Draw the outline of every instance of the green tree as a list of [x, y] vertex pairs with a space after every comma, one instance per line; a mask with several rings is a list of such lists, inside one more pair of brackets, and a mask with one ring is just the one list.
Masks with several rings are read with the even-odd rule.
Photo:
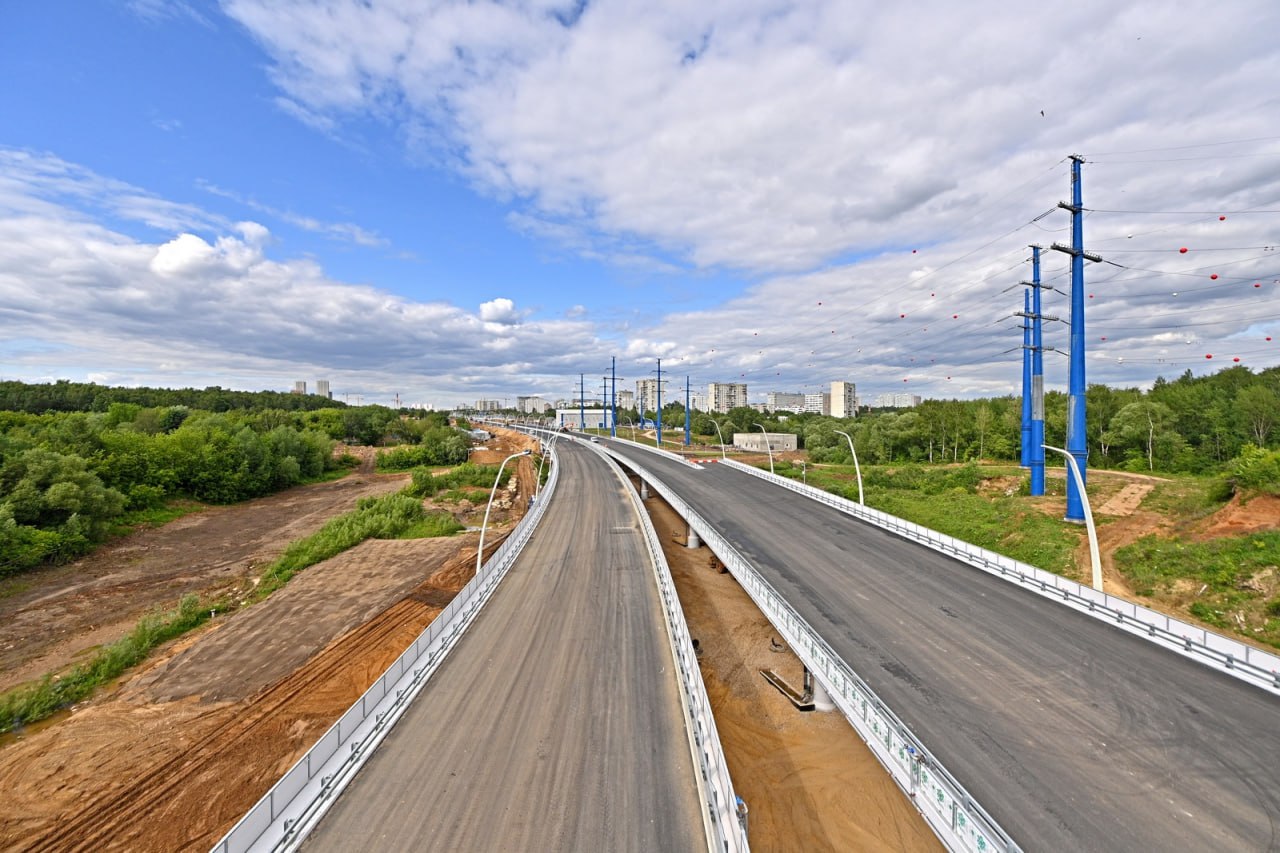
[[1280, 418], [1280, 397], [1269, 387], [1259, 384], [1241, 389], [1235, 399], [1235, 410], [1243, 431], [1247, 431], [1258, 446], [1265, 447], [1270, 433]]

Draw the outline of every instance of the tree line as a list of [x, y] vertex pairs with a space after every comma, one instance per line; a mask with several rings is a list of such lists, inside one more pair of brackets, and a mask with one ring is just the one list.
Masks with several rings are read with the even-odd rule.
[[[414, 418], [380, 406], [282, 409], [268, 406], [276, 400], [271, 394], [241, 401], [256, 403], [213, 412], [179, 404], [152, 406], [115, 400], [100, 410], [66, 411], [59, 407], [73, 404], [83, 389], [102, 387], [72, 383], [22, 387], [36, 389], [28, 395], [11, 382], [5, 384], [3, 401], [22, 404], [14, 410], [0, 410], [0, 575], [52, 562], [64, 562], [89, 552], [124, 514], [152, 510], [179, 496], [214, 503], [229, 503], [263, 495], [319, 478], [343, 463], [333, 455], [336, 442], [375, 445], [411, 444], [423, 448], [420, 458], [466, 461], [466, 435], [451, 427], [444, 413], [417, 413]], [[54, 403], [35, 414], [26, 407]]]
[[[1199, 378], [1188, 371], [1174, 380], [1158, 378], [1149, 390], [1092, 384], [1086, 389], [1087, 443], [1091, 467], [1137, 471], [1209, 473], [1225, 470], [1248, 448], [1274, 449], [1280, 436], [1280, 366], [1255, 372], [1243, 366], [1234, 366]], [[771, 432], [792, 432], [813, 462], [850, 463], [848, 443], [836, 430], [852, 435], [860, 462], [879, 464], [946, 462], [973, 460], [1013, 461], [1021, 458], [1021, 397], [1006, 396], [968, 400], [927, 400], [910, 409], [871, 409], [845, 420], [809, 413], [761, 412], [744, 406], [722, 414], [693, 412], [690, 431], [704, 440], [719, 441], [716, 423], [729, 444], [733, 432], [759, 431], [758, 423]], [[1067, 394], [1052, 391], [1045, 394], [1045, 441], [1065, 447]], [[683, 430], [684, 410], [678, 402], [663, 407], [663, 425], [671, 435]], [[636, 418], [639, 413], [620, 411], [618, 416]]]

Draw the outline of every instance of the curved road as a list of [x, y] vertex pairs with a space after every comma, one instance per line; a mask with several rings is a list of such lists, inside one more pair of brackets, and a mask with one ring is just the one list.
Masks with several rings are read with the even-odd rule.
[[652, 569], [627, 488], [605, 459], [571, 442], [559, 442], [560, 482], [540, 525], [488, 604], [422, 693], [304, 845], [308, 851], [394, 850], [570, 850], [653, 851], [706, 849], [707, 844], [672, 657]]
[[862, 677], [1025, 850], [1280, 850], [1280, 699], [926, 548], [727, 466], [707, 465], [699, 472], [618, 441], [610, 445], [665, 481], [730, 542]]

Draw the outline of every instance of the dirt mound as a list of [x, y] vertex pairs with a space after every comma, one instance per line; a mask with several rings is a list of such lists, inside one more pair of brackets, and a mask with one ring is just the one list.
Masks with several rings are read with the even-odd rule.
[[[361, 694], [452, 599], [453, 577], [439, 578], [431, 563], [458, 566], [473, 558], [474, 536], [467, 545], [455, 539], [371, 543], [307, 570], [282, 591], [191, 641], [126, 686], [118, 696], [77, 710], [69, 718], [11, 743], [0, 754], [0, 782], [8, 800], [0, 824], [0, 848], [21, 850], [100, 849], [106, 846], [136, 850], [208, 849]], [[375, 616], [343, 634], [342, 629], [378, 610]], [[153, 696], [185, 698], [148, 704]]]
[[1280, 495], [1257, 495], [1245, 498], [1236, 493], [1227, 504], [1206, 519], [1204, 527], [1193, 534], [1194, 538], [1203, 539], [1250, 534], [1280, 528]]
[[404, 486], [407, 476], [352, 474], [340, 480], [305, 486], [233, 506], [206, 508], [158, 528], [140, 530], [69, 565], [34, 571], [14, 580], [23, 591], [0, 598], [0, 691], [73, 663], [88, 651], [126, 636], [142, 615], [154, 609], [172, 608], [182, 596], [191, 593], [214, 595], [239, 588], [282, 552], [289, 542], [315, 532], [333, 516], [353, 509], [358, 498], [395, 491]]

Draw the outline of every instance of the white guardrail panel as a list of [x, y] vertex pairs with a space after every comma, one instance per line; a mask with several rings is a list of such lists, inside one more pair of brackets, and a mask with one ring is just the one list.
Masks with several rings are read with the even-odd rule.
[[445, 659], [494, 592], [537, 525], [557, 484], [559, 467], [555, 462], [554, 449], [547, 449], [552, 458], [551, 472], [538, 500], [477, 574], [368, 690], [212, 849], [213, 853], [237, 853], [292, 850], [297, 848], [379, 745]]
[[817, 488], [731, 460], [720, 463], [784, 487], [901, 536], [943, 553], [1166, 648], [1280, 696], [1280, 656], [1112, 595], [1097, 591], [1089, 586], [857, 503]]
[[942, 843], [950, 850], [979, 852], [1022, 850], [857, 674], [773, 588], [738, 551], [674, 491], [642, 466], [610, 450], [611, 455], [634, 471], [658, 492], [692, 527], [721, 560], [809, 670], [819, 679], [831, 698], [929, 824]]
[[730, 853], [749, 850], [747, 835], [737, 816], [737, 800], [688, 627], [661, 543], [647, 511], [640, 498], [606, 450], [599, 445], [591, 446], [605, 458], [627, 485], [646, 541], [657, 586], [663, 602], [667, 633], [677, 668], [691, 749], [700, 774], [699, 787], [706, 810], [709, 850]]

